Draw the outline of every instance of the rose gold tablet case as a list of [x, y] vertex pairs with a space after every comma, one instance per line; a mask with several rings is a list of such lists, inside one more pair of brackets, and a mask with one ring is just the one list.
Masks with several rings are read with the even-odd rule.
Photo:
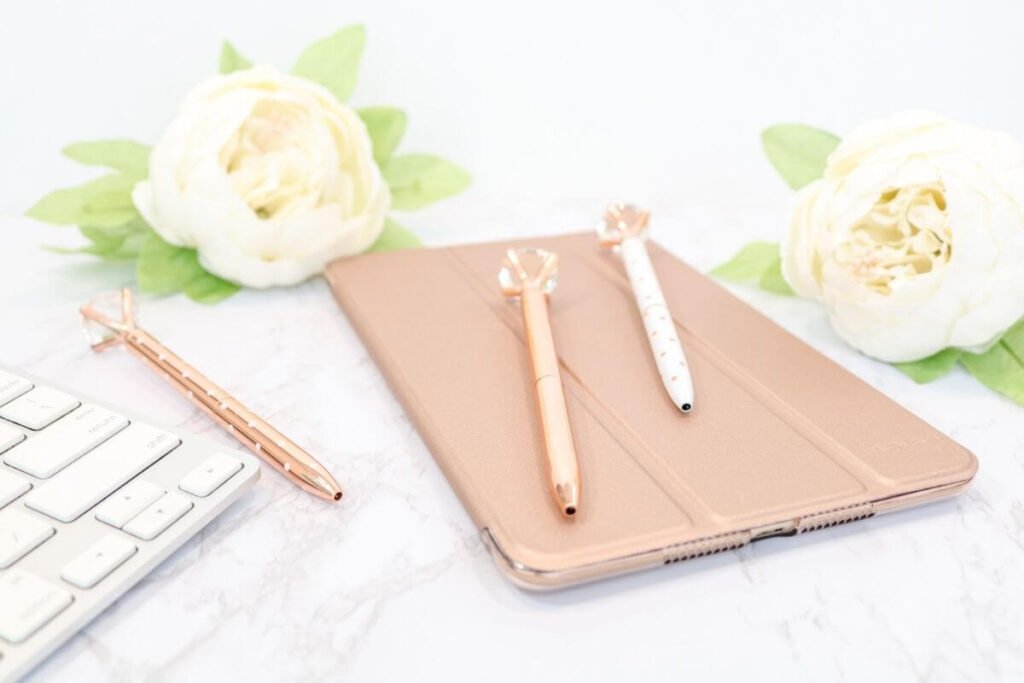
[[[586, 233], [550, 238], [375, 254], [334, 262], [326, 272], [336, 298], [372, 354], [503, 569], [519, 585], [530, 588], [557, 587], [731, 549], [760, 538], [800, 533], [918, 504], [956, 493], [968, 486], [978, 466], [974, 455], [774, 324], [712, 281], [651, 243], [650, 253], [689, 360], [700, 404], [685, 416], [666, 399], [621, 263]], [[520, 313], [502, 298], [495, 280], [496, 267], [508, 247], [531, 246], [556, 251], [560, 258], [559, 290], [550, 305], [571, 424], [579, 458], [584, 503], [575, 519], [565, 520], [551, 502]]]

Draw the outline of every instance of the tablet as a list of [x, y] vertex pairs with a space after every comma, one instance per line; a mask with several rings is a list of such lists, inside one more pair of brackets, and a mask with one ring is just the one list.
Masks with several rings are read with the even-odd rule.
[[[558, 587], [716, 553], [764, 538], [799, 534], [934, 500], [966, 489], [976, 472], [977, 459], [968, 451], [787, 332], [711, 280], [652, 243], [648, 246], [673, 320], [688, 357], [696, 396], [694, 411], [684, 415], [666, 396], [620, 259], [599, 247], [592, 233], [504, 242], [370, 254], [331, 263], [326, 276], [337, 299], [506, 574], [524, 588]], [[502, 298], [495, 278], [506, 249], [527, 246], [556, 251], [560, 259], [558, 288], [550, 298], [551, 319], [581, 476], [580, 510], [573, 519], [564, 518], [552, 502], [527, 350], [518, 306]]]

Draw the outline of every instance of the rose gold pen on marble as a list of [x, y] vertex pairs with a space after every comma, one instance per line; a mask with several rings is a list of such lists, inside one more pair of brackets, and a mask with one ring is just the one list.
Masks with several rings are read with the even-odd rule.
[[244, 445], [281, 473], [306, 491], [324, 499], [336, 501], [341, 499], [342, 491], [332, 475], [309, 454], [172, 352], [154, 337], [136, 325], [133, 298], [130, 290], [126, 289], [103, 301], [98, 299], [80, 308], [93, 349], [100, 352], [122, 342], [131, 353], [143, 360]]
[[570, 428], [549, 315], [547, 299], [557, 284], [557, 254], [539, 249], [509, 249], [498, 275], [503, 296], [520, 299], [525, 333], [532, 362], [535, 393], [537, 400], [553, 495], [560, 510], [566, 517], [573, 517], [579, 509], [580, 488], [578, 462]]

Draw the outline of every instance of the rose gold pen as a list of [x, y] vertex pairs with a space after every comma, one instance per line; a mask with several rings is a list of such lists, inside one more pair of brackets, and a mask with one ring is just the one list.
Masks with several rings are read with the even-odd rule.
[[341, 499], [342, 491], [332, 475], [309, 454], [172, 352], [154, 337], [136, 325], [132, 294], [127, 288], [120, 292], [120, 300], [107, 304], [120, 310], [109, 315], [102, 311], [98, 302], [84, 305], [80, 308], [94, 351], [103, 351], [120, 343], [162, 375], [173, 387], [185, 395], [240, 442], [285, 476], [310, 493], [325, 499], [336, 501]]
[[553, 495], [560, 510], [567, 517], [575, 516], [579, 508], [580, 488], [578, 462], [570, 428], [549, 315], [547, 298], [554, 289], [557, 281], [557, 257], [555, 253], [537, 249], [509, 249], [498, 276], [503, 296], [520, 299], [524, 327], [533, 367], [534, 385], [538, 406]]

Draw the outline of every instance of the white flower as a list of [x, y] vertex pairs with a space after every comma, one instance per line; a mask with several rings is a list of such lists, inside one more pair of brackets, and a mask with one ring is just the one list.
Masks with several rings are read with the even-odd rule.
[[134, 187], [133, 200], [141, 214], [163, 239], [175, 245], [197, 248], [200, 262], [206, 270], [239, 284], [258, 288], [297, 283], [321, 271], [329, 260], [363, 251], [379, 237], [390, 203], [390, 193], [373, 158], [371, 141], [359, 116], [322, 87], [310, 81], [280, 73], [270, 67], [259, 67], [212, 78], [196, 86], [185, 98], [179, 112], [150, 156], [149, 179]]
[[869, 355], [891, 362], [917, 360], [951, 346], [981, 352], [1024, 315], [1024, 146], [1005, 134], [975, 128], [926, 113], [907, 112], [862, 126], [849, 135], [830, 156], [823, 178], [803, 188], [796, 196], [789, 231], [782, 248], [783, 276], [800, 296], [823, 300], [835, 331], [851, 345]]

